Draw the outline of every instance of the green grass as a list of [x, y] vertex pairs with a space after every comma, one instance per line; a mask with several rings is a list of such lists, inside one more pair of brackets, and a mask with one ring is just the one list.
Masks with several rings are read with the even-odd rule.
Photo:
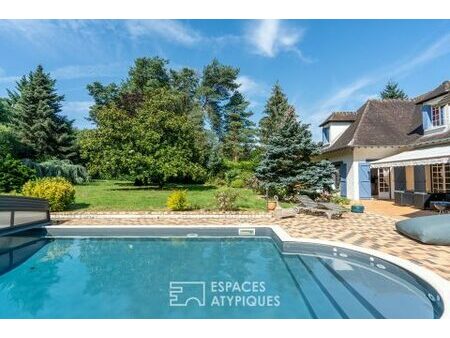
[[[212, 210], [216, 209], [214, 195], [218, 188], [214, 186], [204, 185], [178, 185], [174, 184], [168, 185], [161, 189], [154, 187], [136, 187], [131, 182], [123, 181], [111, 181], [96, 180], [86, 184], [75, 186], [76, 192], [76, 199], [75, 203], [70, 210], [109, 211], [136, 211], [140, 210], [151, 211], [158, 211], [167, 210], [166, 205], [167, 198], [172, 191], [176, 189], [184, 189], [188, 191], [188, 200], [194, 209]], [[263, 197], [258, 195], [250, 189], [234, 189], [239, 191], [239, 198], [237, 202], [239, 210], [256, 210], [261, 211], [265, 210], [266, 203]]]

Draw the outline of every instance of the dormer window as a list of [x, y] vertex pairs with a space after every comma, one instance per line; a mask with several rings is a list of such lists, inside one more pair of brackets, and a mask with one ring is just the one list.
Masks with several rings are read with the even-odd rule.
[[432, 106], [431, 111], [431, 118], [432, 126], [434, 127], [438, 127], [444, 125], [445, 121], [444, 120], [444, 106]]
[[448, 110], [447, 105], [437, 104], [425, 104], [422, 106], [423, 120], [423, 128], [425, 132], [436, 132], [445, 131], [448, 123], [448, 113], [445, 111]]
[[324, 127], [322, 130], [322, 140], [324, 145], [328, 145], [330, 142], [330, 127]]

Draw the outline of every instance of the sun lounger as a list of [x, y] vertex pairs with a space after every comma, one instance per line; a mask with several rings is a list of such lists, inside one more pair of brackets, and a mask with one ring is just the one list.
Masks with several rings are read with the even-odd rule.
[[333, 203], [328, 203], [324, 202], [322, 203], [318, 203], [312, 200], [309, 196], [303, 195], [299, 195], [297, 198], [299, 203], [296, 208], [297, 213], [304, 212], [304, 213], [315, 214], [326, 215], [329, 220], [333, 217], [341, 217], [343, 213], [343, 209], [339, 206]]

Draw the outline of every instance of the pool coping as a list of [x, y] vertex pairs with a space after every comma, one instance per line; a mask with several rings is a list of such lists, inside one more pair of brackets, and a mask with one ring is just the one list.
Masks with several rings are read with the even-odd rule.
[[[251, 224], [239, 223], [241, 224], [223, 226], [217, 225], [169, 225], [160, 224], [154, 225], [48, 225], [42, 227], [52, 235], [61, 230], [67, 234], [61, 237], [75, 237], [84, 229], [92, 234], [99, 230], [107, 230], [112, 233], [116, 232], [118, 237], [123, 237], [123, 230], [134, 230], [135, 235], [129, 235], [125, 237], [142, 237], [146, 229], [150, 229], [164, 231], [163, 235], [154, 234], [150, 236], [144, 235], [148, 237], [175, 237], [177, 236], [184, 237], [195, 234], [192, 230], [207, 232], [207, 236], [219, 237], [220, 236], [232, 236], [245, 237], [262, 236], [271, 237], [284, 251], [286, 246], [292, 245], [294, 243], [304, 243], [324, 245], [334, 247], [350, 250], [369, 255], [384, 260], [407, 270], [414, 274], [425, 281], [434, 288], [441, 298], [444, 306], [442, 314], [439, 319], [450, 319], [450, 282], [445, 279], [434, 272], [420, 266], [405, 259], [401, 258], [375, 250], [341, 242], [309, 238], [301, 238], [293, 237], [287, 233], [284, 229], [277, 225]], [[255, 229], [255, 235], [245, 235], [239, 234], [239, 229]], [[93, 236], [92, 235], [78, 235], [79, 237]], [[104, 234], [96, 236], [106, 236]], [[256, 234], [257, 230], [260, 234]]]

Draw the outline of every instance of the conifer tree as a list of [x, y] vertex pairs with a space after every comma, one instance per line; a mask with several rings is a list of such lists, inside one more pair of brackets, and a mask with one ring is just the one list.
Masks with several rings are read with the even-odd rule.
[[212, 130], [215, 132], [217, 137], [221, 140], [223, 139], [223, 110], [224, 106], [228, 101], [230, 97], [239, 86], [237, 79], [240, 69], [221, 64], [216, 58], [211, 63], [204, 67], [202, 77], [199, 89], [199, 93], [203, 109], [211, 125]]
[[333, 183], [332, 176], [335, 167], [328, 161], [323, 160], [318, 162], [313, 161], [314, 156], [319, 155], [319, 147], [312, 139], [312, 135], [309, 129], [309, 125], [300, 123], [297, 119], [294, 109], [290, 108], [285, 114], [281, 121], [280, 126], [269, 138], [263, 158], [256, 170], [255, 176], [259, 181], [263, 190], [268, 190], [270, 195], [278, 194], [281, 197], [291, 196], [299, 192], [303, 192], [330, 191]]
[[288, 100], [281, 87], [279, 83], [277, 82], [272, 89], [271, 97], [267, 101], [265, 107], [264, 113], [265, 117], [261, 118], [259, 125], [260, 131], [260, 140], [262, 144], [267, 144], [269, 138], [279, 126], [283, 118], [288, 111], [293, 108], [288, 102]]
[[58, 94], [55, 87], [55, 80], [50, 77], [50, 74], [44, 72], [43, 66], [39, 65], [34, 72], [30, 72], [28, 76], [22, 77], [17, 84], [16, 91], [9, 93], [12, 113], [12, 119], [11, 123], [17, 135], [19, 142], [23, 145], [25, 150], [23, 156], [31, 159], [42, 160], [53, 158], [68, 159], [75, 154], [73, 153], [74, 145], [74, 134], [72, 124], [66, 117], [60, 115], [62, 104], [64, 97]]
[[391, 81], [389, 81], [386, 85], [384, 89], [380, 93], [381, 100], [382, 99], [399, 99], [404, 100], [408, 99], [408, 97], [405, 92], [401, 89], [399, 88], [398, 83]]
[[236, 91], [231, 97], [229, 102], [224, 109], [224, 128], [225, 134], [223, 147], [225, 155], [236, 162], [248, 156], [254, 144], [254, 123], [249, 119], [252, 114], [248, 109], [249, 103], [240, 92]]

